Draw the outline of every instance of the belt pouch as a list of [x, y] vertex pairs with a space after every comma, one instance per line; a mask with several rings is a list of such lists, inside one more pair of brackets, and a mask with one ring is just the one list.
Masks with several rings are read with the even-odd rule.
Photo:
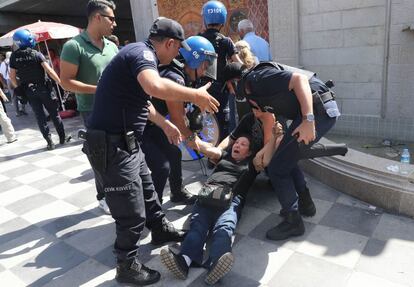
[[89, 154], [87, 154], [90, 159], [92, 165], [98, 170], [105, 171], [107, 166], [107, 146], [106, 135], [105, 131], [99, 130], [88, 129], [86, 136], [86, 141], [88, 145]]

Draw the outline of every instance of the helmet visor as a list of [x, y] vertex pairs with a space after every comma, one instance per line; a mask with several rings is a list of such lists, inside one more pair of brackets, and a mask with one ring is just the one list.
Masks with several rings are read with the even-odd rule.
[[181, 40], [181, 44], [182, 48], [186, 50], [187, 51], [191, 51], [191, 47], [189, 46], [186, 40], [182, 41]]
[[204, 76], [212, 79], [215, 80], [217, 79], [217, 54], [213, 52], [205, 51], [204, 52], [206, 55], [206, 61], [208, 64]]

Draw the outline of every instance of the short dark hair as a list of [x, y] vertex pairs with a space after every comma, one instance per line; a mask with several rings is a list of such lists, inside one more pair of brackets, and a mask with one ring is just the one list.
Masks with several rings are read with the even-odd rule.
[[158, 43], [162, 43], [164, 41], [171, 38], [159, 35], [152, 35], [150, 34], [148, 38], [151, 40], [152, 40]]
[[235, 142], [238, 138], [243, 137], [247, 138], [249, 141], [249, 151], [251, 152], [255, 152], [256, 148], [254, 143], [253, 138], [250, 134], [244, 133], [240, 135], [235, 139]]
[[103, 11], [107, 8], [114, 10], [116, 9], [116, 6], [114, 2], [110, 0], [90, 0], [87, 5], [87, 17], [90, 18], [95, 12], [99, 11]]

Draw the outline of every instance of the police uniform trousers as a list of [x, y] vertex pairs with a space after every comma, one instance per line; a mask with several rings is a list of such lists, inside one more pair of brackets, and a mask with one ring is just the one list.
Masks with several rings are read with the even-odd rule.
[[220, 142], [229, 135], [230, 115], [229, 100], [230, 94], [225, 86], [225, 83], [219, 82], [214, 82], [211, 86], [208, 91], [220, 104], [218, 112], [215, 115], [217, 118], [220, 129]]
[[50, 131], [47, 122], [46, 116], [43, 107], [45, 107], [50, 116], [53, 123], [60, 138], [64, 138], [65, 136], [64, 128], [63, 123], [58, 113], [58, 103], [56, 98], [53, 98], [51, 91], [45, 84], [41, 83], [37, 84], [28, 84], [25, 90], [29, 103], [32, 108], [36, 118], [39, 129], [45, 139], [48, 139], [50, 136]]
[[128, 152], [124, 140], [108, 140], [106, 152], [106, 169], [97, 168], [91, 160], [90, 155], [87, 156], [95, 172], [96, 179], [103, 187], [107, 204], [115, 221], [116, 229], [116, 237], [114, 248], [118, 261], [121, 262], [136, 257], [141, 234], [145, 226], [151, 229], [156, 225], [160, 225], [165, 215], [162, 210], [156, 194], [149, 170], [145, 161], [144, 154], [140, 148], [132, 153]]
[[[306, 184], [303, 173], [299, 167], [298, 162], [300, 158], [299, 144], [291, 134], [299, 126], [302, 121], [302, 117], [298, 116], [291, 124], [284, 135], [284, 137], [267, 168], [268, 175], [277, 194], [283, 210], [286, 211], [298, 210], [298, 193], [302, 192], [306, 188]], [[315, 112], [314, 109], [315, 117], [316, 139], [312, 144], [316, 142], [332, 128], [336, 122], [336, 118], [331, 118], [324, 112]]]
[[154, 186], [155, 186], [155, 190], [161, 203], [162, 203], [162, 198], [163, 192], [167, 179], [169, 179], [170, 188], [172, 192], [177, 192], [181, 190], [182, 182], [182, 167], [181, 163], [182, 155], [181, 150], [175, 145], [169, 143], [168, 139], [162, 129], [153, 124], [147, 124], [144, 131], [142, 147], [148, 167], [150, 168]]
[[[100, 182], [96, 180], [96, 175], [95, 178], [95, 184], [97, 192], [96, 199], [99, 201], [105, 198], [105, 194], [103, 190], [103, 188], [100, 184]], [[85, 127], [89, 126], [87, 125], [89, 117], [92, 112], [90, 111], [81, 111], [80, 114], [83, 121]]]

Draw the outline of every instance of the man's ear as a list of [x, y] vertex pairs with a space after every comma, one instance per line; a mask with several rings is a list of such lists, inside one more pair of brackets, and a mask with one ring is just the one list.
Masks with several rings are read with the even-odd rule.
[[174, 39], [170, 38], [166, 41], [166, 47], [168, 48], [173, 47], [175, 42]]

